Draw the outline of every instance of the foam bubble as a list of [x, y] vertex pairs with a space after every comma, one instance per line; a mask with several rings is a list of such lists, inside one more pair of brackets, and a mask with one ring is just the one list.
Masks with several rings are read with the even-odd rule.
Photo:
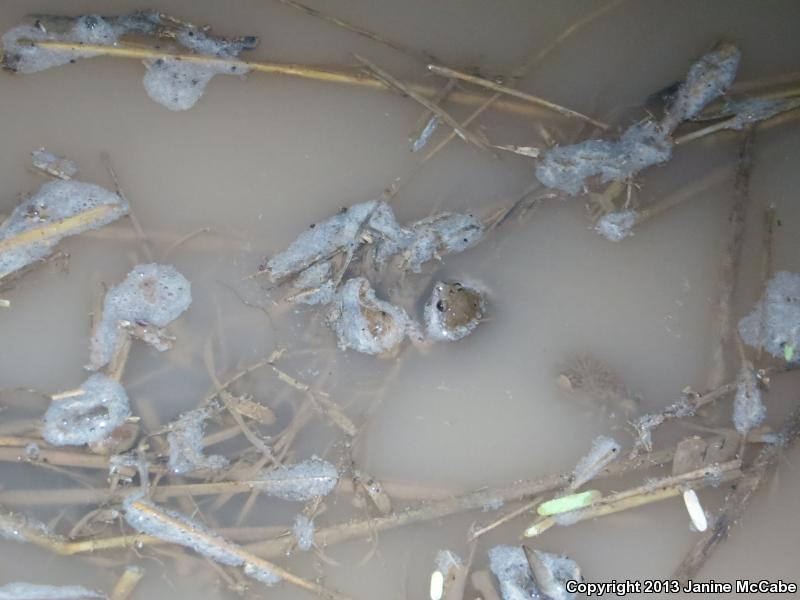
[[82, 395], [55, 400], [49, 406], [44, 417], [43, 438], [49, 443], [56, 446], [89, 444], [99, 442], [105, 439], [131, 415], [128, 397], [123, 387], [116, 381], [102, 374], [96, 374], [89, 377], [81, 386]]
[[268, 496], [281, 498], [285, 500], [304, 502], [319, 497], [328, 495], [337, 484], [339, 475], [335, 467], [328, 462], [317, 458], [313, 458], [290, 466], [280, 466], [258, 477], [261, 483], [257, 488]]

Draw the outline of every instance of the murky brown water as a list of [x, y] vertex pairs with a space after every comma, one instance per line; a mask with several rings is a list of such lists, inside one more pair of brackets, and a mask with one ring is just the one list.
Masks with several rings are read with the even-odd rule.
[[[486, 241], [408, 282], [415, 295], [437, 278], [472, 278], [490, 290], [490, 319], [459, 344], [406, 349], [389, 361], [339, 351], [314, 310], [272, 305], [242, 279], [309, 225], [351, 204], [373, 198], [398, 180], [404, 184], [392, 203], [401, 221], [418, 219], [439, 210], [489, 212], [510, 202], [535, 179], [530, 160], [480, 151], [457, 140], [422, 166], [407, 141], [422, 110], [412, 100], [388, 93], [256, 74], [214, 79], [198, 105], [184, 113], [169, 112], [146, 97], [139, 61], [98, 58], [32, 75], [0, 77], [3, 214], [42, 181], [28, 169], [29, 151], [42, 146], [76, 160], [83, 180], [112, 187], [100, 155], [107, 150], [156, 259], [172, 263], [192, 282], [194, 304], [173, 328], [180, 342], [166, 355], [135, 346], [124, 379], [136, 412], [147, 409], [162, 423], [197, 405], [212, 386], [203, 364], [203, 348], [211, 343], [221, 378], [286, 347], [282, 368], [328, 392], [362, 428], [353, 453], [359, 465], [384, 481], [402, 483], [412, 497], [436, 491], [455, 493], [570, 469], [596, 435], [611, 433], [626, 446], [633, 440], [626, 430], [563, 399], [554, 384], [559, 363], [573, 351], [590, 351], [611, 363], [649, 411], [675, 400], [686, 385], [704, 390], [713, 345], [717, 278], [733, 186], [732, 177], [704, 191], [695, 200], [637, 229], [635, 236], [615, 245], [591, 231], [581, 200], [545, 204], [492, 232]], [[793, 2], [648, 2], [626, 2], [564, 41], [521, 82], [519, 88], [611, 122], [635, 109], [651, 93], [681, 78], [692, 61], [724, 37], [741, 45], [743, 57], [739, 81], [800, 70], [800, 4]], [[34, 388], [48, 394], [75, 387], [84, 380], [94, 282], [118, 283], [133, 264], [150, 259], [125, 221], [94, 234], [68, 240], [69, 270], [41, 269], [4, 294], [13, 308], [0, 310], [0, 388]], [[600, 4], [576, 2], [414, 2], [327, 2], [318, 7], [429, 53], [455, 68], [478, 67], [485, 76], [503, 75], [552, 42], [566, 27]], [[436, 550], [448, 548], [466, 557], [468, 528], [491, 521], [493, 513], [475, 512], [380, 533], [376, 541], [355, 540], [325, 550], [326, 560], [307, 553], [280, 562], [357, 598], [425, 598]], [[409, 81], [437, 83], [420, 62], [278, 3], [263, 0], [223, 3], [165, 0], [157, 8], [227, 35], [252, 34], [262, 38], [256, 58], [301, 63], [353, 64], [357, 52]], [[589, 580], [667, 578], [695, 538], [681, 501], [675, 500], [547, 532], [535, 547], [573, 556]], [[796, 451], [783, 458], [776, 478], [762, 489], [732, 537], [709, 561], [700, 578], [731, 581], [738, 577], [796, 580], [800, 571], [800, 526], [793, 499], [800, 489]], [[775, 238], [775, 269], [799, 270], [800, 129], [792, 122], [757, 132], [739, 311], [743, 315], [758, 295], [761, 209], [773, 202], [781, 222]], [[120, 567], [108, 568], [103, 555], [60, 559], [33, 547], [1, 541], [0, 584], [16, 580], [111, 589]], [[640, 180], [642, 203], [665, 197], [703, 174], [736, 161], [738, 134], [724, 134], [678, 149], [669, 164], [648, 171]], [[140, 561], [148, 574], [133, 598], [234, 598], [215, 571], [188, 576], [170, 556], [144, 550]], [[122, 13], [144, 7], [132, 2], [6, 2], [0, 8], [0, 28], [4, 31], [31, 13]], [[0, 464], [1, 489], [53, 489], [83, 485], [59, 472], [24, 465]], [[538, 135], [535, 121], [489, 112], [475, 123], [494, 143], [526, 145]], [[246, 390], [277, 410], [282, 425], [304, 398], [261, 370], [248, 379]], [[298, 460], [316, 453], [343, 461], [342, 442], [317, 418], [299, 435], [294, 448]], [[777, 376], [768, 399], [768, 422], [776, 427], [797, 398], [797, 374]], [[245, 525], [289, 526], [298, 507], [260, 499]], [[488, 547], [515, 543], [529, 518], [523, 516], [487, 535], [476, 548], [475, 565], [485, 569]], [[330, 511], [317, 519], [318, 527], [363, 513], [344, 495], [327, 499]], [[89, 507], [60, 507], [57, 503], [32, 511], [45, 520], [62, 516], [66, 528]], [[241, 495], [216, 516], [222, 526], [232, 525], [247, 496]], [[266, 593], [256, 586], [252, 594], [292, 599], [304, 594], [286, 586]], [[574, 140], [575, 125], [557, 120], [554, 132]], [[721, 496], [713, 490], [699, 493], [711, 509]], [[184, 236], [203, 228], [208, 230], [171, 249]], [[678, 425], [675, 436], [695, 431]]]

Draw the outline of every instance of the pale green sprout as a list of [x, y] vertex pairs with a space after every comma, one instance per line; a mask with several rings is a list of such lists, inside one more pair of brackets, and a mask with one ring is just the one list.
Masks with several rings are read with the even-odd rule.
[[539, 505], [536, 512], [541, 516], [552, 516], [588, 507], [602, 497], [602, 493], [596, 490], [586, 491], [567, 495], [547, 501]]
[[784, 357], [787, 362], [791, 362], [795, 355], [795, 349], [794, 345], [790, 344], [786, 344], [784, 347]]

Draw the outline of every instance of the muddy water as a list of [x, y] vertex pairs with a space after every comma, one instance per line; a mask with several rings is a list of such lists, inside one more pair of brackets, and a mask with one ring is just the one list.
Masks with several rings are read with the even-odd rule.
[[[341, 464], [350, 456], [380, 479], [400, 484], [410, 497], [454, 493], [570, 469], [597, 434], [611, 434], [627, 446], [633, 439], [618, 421], [564, 400], [554, 384], [560, 362], [574, 351], [589, 351], [613, 365], [648, 410], [677, 398], [685, 385], [704, 390], [716, 326], [716, 283], [733, 186], [731, 177], [702, 191], [692, 202], [639, 228], [633, 237], [615, 245], [591, 232], [581, 200], [544, 204], [492, 233], [484, 243], [404, 283], [404, 298], [411, 307], [435, 277], [478, 280], [490, 292], [490, 319], [459, 344], [407, 349], [389, 361], [339, 352], [315, 310], [272, 304], [257, 280], [243, 279], [308, 225], [348, 205], [375, 197], [391, 184], [402, 184], [392, 202], [401, 221], [419, 219], [437, 210], [472, 210], [481, 215], [506, 205], [534, 180], [530, 160], [480, 151], [456, 140], [424, 165], [408, 144], [421, 109], [411, 100], [387, 93], [277, 77], [216, 78], [195, 108], [183, 113], [170, 112], [146, 97], [139, 62], [100, 58], [29, 76], [1, 76], [2, 214], [42, 182], [27, 169], [29, 151], [42, 146], [76, 160], [84, 180], [112, 186], [100, 154], [107, 151], [149, 243], [138, 242], [127, 222], [63, 244], [70, 269], [41, 268], [5, 294], [13, 308], [0, 311], [0, 387], [53, 393], [80, 385], [88, 355], [89, 315], [98, 282], [115, 283], [136, 263], [154, 258], [171, 262], [192, 281], [194, 304], [173, 328], [180, 341], [169, 355], [135, 347], [123, 381], [150, 430], [197, 404], [212, 386], [203, 363], [205, 348], [212, 348], [219, 376], [235, 372], [284, 347], [283, 368], [329, 393], [363, 429], [350, 450], [319, 418], [300, 433], [293, 449], [298, 460], [317, 452]], [[646, 2], [624, 3], [562, 42], [520, 84], [520, 88], [612, 122], [634, 113], [646, 96], [680, 78], [692, 60], [724, 37], [744, 50], [739, 79], [768, 76], [800, 69], [800, 7], [794, 2]], [[327, 2], [323, 9], [424, 51], [457, 68], [478, 67], [485, 76], [503, 75], [546, 47], [591, 8], [582, 2]], [[468, 556], [467, 531], [495, 515], [479, 512], [403, 528], [325, 550], [326, 559], [300, 555], [281, 562], [358, 598], [425, 598], [436, 551], [444, 547]], [[410, 82], [437, 83], [418, 60], [271, 1], [225, 3], [165, 1], [157, 8], [228, 35], [255, 34], [263, 40], [253, 56], [289, 62], [351, 64], [356, 51]], [[545, 534], [536, 547], [573, 556], [591, 581], [667, 577], [696, 537], [681, 503], [675, 500]], [[778, 477], [761, 491], [733, 537], [709, 562], [701, 578], [797, 578], [800, 525], [791, 500], [800, 488], [796, 451], [782, 460]], [[781, 222], [775, 241], [775, 268], [798, 271], [800, 213], [796, 204], [800, 131], [792, 122], [758, 133], [738, 311], [746, 311], [758, 295], [761, 209], [774, 202]], [[82, 584], [109, 590], [117, 572], [97, 557], [61, 559], [27, 546], [0, 541], [0, 580]], [[642, 203], [658, 200], [716, 168], [735, 164], [738, 136], [726, 134], [679, 149], [670, 164], [647, 172], [640, 182]], [[142, 551], [148, 575], [134, 598], [234, 598], [218, 574], [192, 575], [168, 554]], [[275, 408], [282, 426], [304, 398], [262, 370], [249, 377], [242, 389]], [[61, 472], [0, 463], [2, 489], [43, 489], [82, 486]], [[538, 135], [535, 121], [489, 112], [475, 123], [494, 143], [527, 145]], [[778, 377], [769, 398], [769, 422], [776, 426], [796, 399], [797, 376]], [[65, 3], [5, 1], [0, 12], [2, 31], [31, 13], [62, 13]], [[284, 526], [291, 523], [297, 507], [259, 500], [245, 525]], [[477, 547], [475, 565], [485, 569], [488, 547], [517, 542], [525, 517], [488, 534]], [[90, 507], [62, 507], [52, 492], [52, 503], [33, 513], [43, 519], [62, 517], [64, 531]], [[69, 2], [69, 13], [121, 13], [143, 7], [133, 2], [95, 3]], [[332, 499], [318, 526], [362, 513], [341, 496]], [[574, 140], [581, 130], [568, 121], [546, 121], [555, 137]], [[215, 517], [219, 526], [232, 525], [245, 500], [240, 496]], [[40, 414], [46, 404], [31, 395], [28, 416]], [[270, 597], [300, 598], [303, 593], [283, 587]], [[719, 492], [700, 493], [710, 509], [719, 501]], [[695, 430], [677, 427], [675, 437]]]

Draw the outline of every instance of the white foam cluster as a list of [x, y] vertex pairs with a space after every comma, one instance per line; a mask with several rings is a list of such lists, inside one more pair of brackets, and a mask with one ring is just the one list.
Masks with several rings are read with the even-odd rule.
[[535, 550], [530, 550], [532, 555], [529, 561], [535, 582], [542, 596], [550, 600], [573, 600], [577, 594], [566, 591], [566, 581], [582, 581], [581, 571], [577, 563], [565, 555], [561, 555]]
[[745, 127], [761, 121], [769, 119], [783, 112], [795, 109], [800, 106], [800, 100], [795, 98], [775, 99], [750, 98], [744, 100], [726, 103], [725, 108], [733, 113], [733, 118], [726, 128], [740, 130]]
[[467, 282], [461, 283], [447, 283], [439, 281], [435, 283], [429, 299], [424, 308], [423, 314], [426, 333], [429, 339], [436, 341], [455, 341], [463, 338], [471, 333], [483, 319], [486, 311], [485, 294], [475, 285]]
[[45, 414], [42, 435], [47, 442], [55, 446], [92, 444], [105, 439], [131, 415], [128, 397], [123, 387], [116, 381], [102, 374], [93, 374], [81, 386], [82, 394], [52, 401]]
[[249, 562], [245, 562], [243, 570], [246, 576], [248, 576], [269, 586], [273, 586], [281, 582], [282, 578], [271, 570]]
[[169, 448], [169, 456], [168, 465], [171, 472], [180, 475], [202, 470], [215, 471], [225, 468], [228, 464], [228, 460], [222, 455], [215, 455], [207, 456], [203, 454], [203, 439], [206, 419], [211, 415], [207, 409], [197, 409], [183, 414], [168, 426], [170, 430], [167, 436]]
[[500, 584], [500, 589], [503, 600], [526, 600], [539, 599], [540, 595], [533, 579], [527, 559], [522, 548], [502, 545], [493, 547], [489, 552], [490, 569]]
[[295, 521], [292, 530], [298, 550], [307, 551], [311, 549], [314, 543], [315, 533], [315, 527], [313, 521], [303, 514], [299, 514], [295, 517]]
[[79, 586], [59, 586], [45, 585], [22, 582], [13, 582], [0, 587], [0, 600], [83, 600], [107, 598], [107, 595]]
[[680, 87], [672, 104], [668, 109], [664, 121], [665, 128], [671, 131], [682, 121], [693, 119], [712, 101], [724, 94], [733, 82], [738, 69], [741, 53], [737, 47], [729, 43], [722, 43], [716, 49], [702, 57], [691, 66], [686, 78]]
[[742, 366], [737, 387], [737, 391], [734, 399], [733, 414], [733, 422], [736, 429], [740, 434], [745, 435], [751, 430], [756, 428], [762, 424], [766, 416], [766, 408], [763, 402], [752, 365], [746, 361]]
[[281, 466], [260, 475], [258, 489], [269, 496], [291, 501], [304, 502], [316, 498], [328, 495], [334, 488], [338, 481], [339, 475], [335, 467], [330, 463], [318, 458], [312, 458], [290, 466]]
[[411, 320], [403, 309], [383, 300], [378, 299], [369, 281], [361, 276], [347, 281], [336, 295], [333, 301], [331, 310], [328, 316], [328, 324], [337, 335], [339, 347], [343, 350], [350, 348], [363, 353], [375, 355], [390, 351], [398, 346], [404, 339], [411, 326]]
[[570, 195], [575, 195], [583, 191], [588, 178], [599, 176], [603, 183], [626, 180], [645, 168], [665, 162], [671, 157], [672, 142], [665, 130], [659, 124], [647, 122], [630, 126], [618, 140], [590, 140], [567, 146], [559, 146], [544, 153], [536, 169], [536, 176], [543, 185], [560, 190]]
[[145, 61], [146, 71], [143, 81], [146, 92], [152, 100], [173, 111], [179, 111], [191, 109], [203, 95], [208, 84], [215, 75], [223, 74], [244, 75], [250, 70], [242, 64], [232, 65], [224, 63], [190, 61], [164, 57]]
[[593, 479], [611, 462], [619, 455], [620, 446], [613, 438], [605, 436], [598, 436], [593, 440], [591, 450], [577, 464], [573, 471], [573, 475], [571, 485], [573, 489], [577, 489], [587, 482]]
[[77, 165], [72, 161], [64, 157], [59, 156], [46, 150], [43, 148], [39, 148], [31, 153], [33, 167], [36, 168], [61, 179], [71, 179], [78, 171]]
[[[70, 180], [58, 180], [44, 183], [36, 193], [17, 206], [8, 218], [0, 227], [0, 243], [35, 229], [42, 229], [42, 234], [34, 241], [17, 244], [6, 250], [0, 250], [0, 279], [36, 261], [48, 256], [64, 236], [76, 235], [105, 225], [127, 214], [129, 210], [128, 204], [117, 195], [97, 185]], [[45, 230], [48, 225], [57, 224], [64, 219], [77, 216], [88, 211], [106, 205], [112, 207], [108, 212], [62, 231]]]
[[613, 241], [619, 241], [634, 234], [632, 230], [636, 222], [636, 212], [632, 210], [626, 210], [617, 212], [609, 213], [600, 218], [595, 226], [595, 231], [607, 239]]
[[67, 33], [48, 32], [43, 28], [26, 25], [17, 26], [7, 31], [1, 38], [4, 52], [4, 66], [11, 70], [22, 73], [32, 73], [67, 64], [77, 59], [98, 56], [99, 52], [76, 49], [68, 51], [43, 48], [27, 43], [25, 39], [33, 42], [44, 41], [59, 41], [77, 44], [113, 45], [118, 42], [120, 32], [103, 18], [97, 15], [86, 15], [77, 18]]
[[342, 250], [354, 251], [360, 243], [357, 238], [367, 220], [379, 204], [375, 200], [354, 205], [304, 231], [283, 251], [271, 257], [267, 264], [267, 268], [273, 282], [298, 273], [319, 261], [328, 258]]
[[732, 83], [738, 69], [740, 50], [731, 44], [722, 44], [692, 65], [684, 82], [680, 87], [673, 102], [660, 122], [647, 122], [634, 124], [625, 131], [618, 140], [588, 140], [573, 145], [557, 147], [544, 153], [536, 169], [536, 176], [544, 186], [560, 190], [570, 195], [575, 195], [584, 190], [588, 178], [599, 176], [603, 183], [627, 180], [645, 168], [665, 162], [671, 157], [673, 142], [670, 135], [681, 122], [696, 117], [708, 103], [722, 95]]
[[[226, 539], [210, 530], [198, 522], [181, 513], [157, 505], [140, 494], [130, 494], [123, 502], [125, 520], [132, 528], [141, 533], [153, 536], [165, 541], [186, 547], [221, 564], [232, 566], [241, 566], [245, 563], [241, 558], [225, 550], [223, 546], [229, 544]], [[139, 503], [155, 510], [184, 526], [178, 527], [167, 521], [153, 516], [148, 512], [137, 507], [134, 503]]]
[[97, 370], [109, 362], [114, 352], [119, 334], [119, 321], [126, 321], [132, 323], [165, 327], [183, 313], [191, 303], [191, 285], [172, 265], [144, 264], [135, 267], [121, 283], [109, 289], [105, 297], [102, 316], [93, 333], [90, 344], [90, 363], [87, 368]]
[[743, 342], [752, 347], [761, 347], [773, 356], [795, 363], [800, 361], [800, 273], [780, 271], [768, 282], [764, 295], [756, 304], [752, 312], [738, 322], [738, 330]]
[[472, 215], [443, 213], [417, 221], [405, 228], [399, 225], [391, 208], [386, 202], [370, 201], [352, 206], [304, 231], [283, 251], [271, 257], [266, 266], [272, 280], [276, 281], [293, 276], [292, 287], [299, 292], [293, 295], [294, 301], [309, 304], [327, 304], [333, 300], [336, 286], [333, 267], [329, 259], [341, 252], [350, 256], [365, 243], [371, 243], [375, 263], [381, 267], [394, 257], [401, 254], [405, 266], [415, 272], [419, 272], [423, 264], [448, 253], [460, 252], [476, 244], [484, 234], [483, 224]]

